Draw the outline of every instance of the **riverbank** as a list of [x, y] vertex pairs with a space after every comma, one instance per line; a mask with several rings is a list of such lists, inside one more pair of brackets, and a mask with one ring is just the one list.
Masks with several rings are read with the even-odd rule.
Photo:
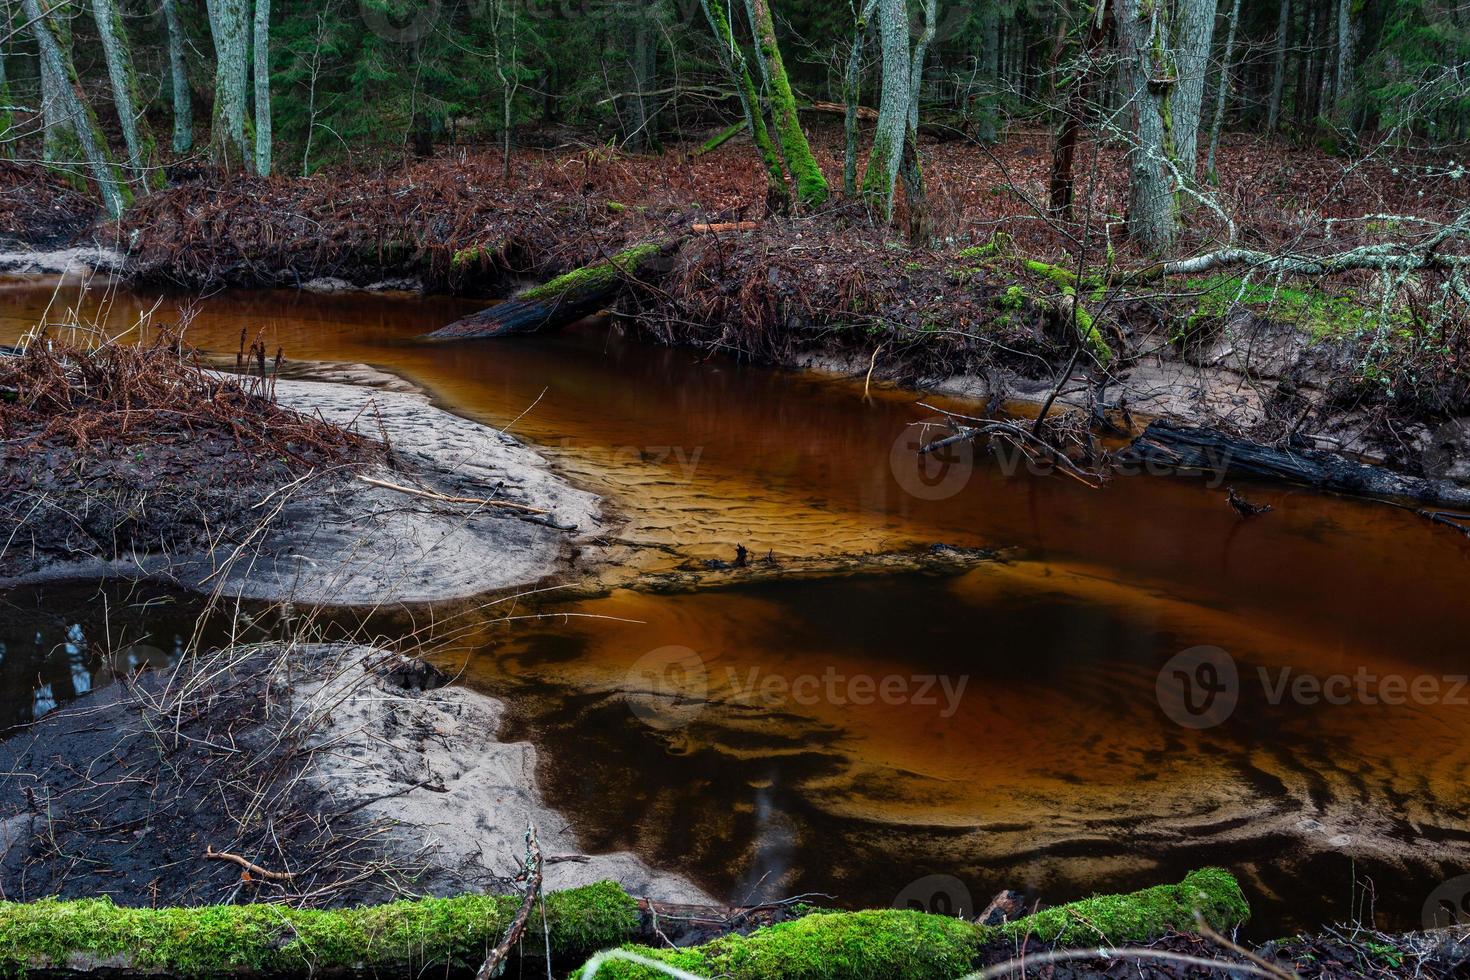
[[[132, 281], [198, 290], [228, 285], [329, 289], [399, 287], [497, 297], [642, 245], [659, 245], [660, 261], [627, 273], [601, 304], [629, 318], [618, 323], [659, 342], [732, 352], [762, 363], [834, 369], [845, 375], [996, 402], [1046, 403], [1064, 374], [1059, 403], [1099, 426], [1136, 434], [1150, 418], [1214, 428], [1278, 450], [1316, 448], [1432, 480], [1470, 476], [1470, 380], [1462, 370], [1463, 314], [1446, 295], [1448, 321], [1431, 323], [1424, 307], [1380, 299], [1366, 273], [1310, 276], [1224, 270], [1156, 279], [1125, 244], [1099, 238], [1106, 216], [1121, 209], [1122, 161], [1118, 147], [1097, 146], [1078, 221], [1038, 220], [1031, 203], [1045, 197], [1045, 137], [1021, 133], [984, 159], [951, 142], [929, 144], [938, 236], [927, 246], [901, 242], [849, 202], [798, 216], [765, 215], [763, 177], [740, 140], [698, 156], [635, 157], [603, 150], [519, 153], [506, 181], [498, 157], [461, 156], [421, 161], [356, 182], [345, 196], [337, 177], [185, 183], [148, 197], [97, 240], [129, 243], [123, 275]], [[1341, 163], [1320, 152], [1234, 137], [1222, 147], [1225, 170], [1236, 155], [1258, 174], [1251, 185], [1215, 191], [1221, 207], [1260, 250], [1322, 251], [1393, 246], [1403, 222], [1353, 220], [1360, 203], [1416, 220], [1449, 220], [1461, 192], [1450, 178], [1365, 160], [1327, 196], [1319, 188]], [[1205, 249], [1219, 241], [1216, 215], [1203, 208], [1179, 248]], [[819, 162], [840, 161], [840, 137], [818, 127]]]
[[654, 871], [630, 853], [584, 855], [562, 816], [546, 808], [536, 786], [536, 753], [530, 744], [498, 741], [503, 704], [458, 686], [426, 664], [377, 649], [341, 645], [273, 644], [198, 652], [175, 667], [129, 678], [62, 708], [0, 744], [0, 894], [7, 900], [108, 897], [119, 905], [202, 904], [259, 900], [311, 907], [379, 902], [407, 895], [505, 894], [513, 891], [527, 825], [535, 825], [545, 856], [548, 891], [613, 879], [635, 895], [670, 902], [705, 902], [708, 896], [678, 875]]
[[1, 406], [7, 450], [0, 504], [10, 530], [0, 561], [0, 588], [59, 579], [144, 576], [230, 597], [314, 605], [367, 606], [462, 599], [534, 586], [568, 570], [581, 544], [601, 532], [599, 500], [554, 476], [543, 459], [511, 437], [432, 406], [422, 394], [337, 383], [280, 380], [270, 375], [260, 347], [258, 376], [217, 374], [181, 353], [167, 336], [141, 347], [33, 349], [0, 362], [0, 390], [10, 391], [10, 406]]

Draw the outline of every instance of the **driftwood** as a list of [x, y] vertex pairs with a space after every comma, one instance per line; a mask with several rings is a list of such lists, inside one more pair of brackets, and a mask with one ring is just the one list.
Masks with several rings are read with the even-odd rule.
[[683, 239], [679, 237], [627, 248], [603, 260], [571, 271], [522, 292], [516, 297], [463, 318], [428, 334], [429, 339], [457, 339], [488, 338], [541, 331], [546, 328], [563, 326], [593, 313], [618, 293], [629, 280], [655, 274], [663, 258], [676, 249]]
[[1139, 462], [1148, 465], [1278, 480], [1333, 492], [1390, 499], [1399, 498], [1443, 507], [1470, 508], [1470, 489], [1446, 480], [1431, 480], [1394, 473], [1382, 467], [1356, 462], [1331, 452], [1306, 449], [1280, 449], [1233, 437], [1213, 429], [1179, 426], [1155, 420], [1119, 456], [1120, 462]]
[[359, 474], [357, 478], [362, 482], [374, 486], [443, 503], [454, 503], [513, 510], [536, 515], [546, 515], [550, 511], [512, 502], [485, 498], [453, 496], [431, 491], [408, 487]]

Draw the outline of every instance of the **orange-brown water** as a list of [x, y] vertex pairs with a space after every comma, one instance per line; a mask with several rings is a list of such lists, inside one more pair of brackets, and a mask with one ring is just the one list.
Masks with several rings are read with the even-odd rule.
[[[1438, 881], [1470, 870], [1470, 691], [1453, 689], [1469, 668], [1466, 539], [1390, 507], [1273, 487], [1239, 487], [1274, 512], [1243, 523], [1202, 478], [1120, 477], [1101, 490], [976, 458], [921, 473], [913, 458], [917, 396], [749, 367], [731, 359], [630, 343], [605, 324], [549, 337], [433, 346], [414, 338], [475, 306], [458, 300], [262, 292], [221, 294], [200, 303], [189, 332], [196, 345], [233, 353], [243, 328], [295, 359], [369, 362], [413, 380], [447, 406], [535, 441], [573, 478], [614, 500], [628, 523], [619, 557], [646, 567], [731, 554], [736, 544], [784, 555], [876, 550], [933, 543], [1010, 548], [1011, 560], [952, 578], [913, 577], [778, 584], [682, 596], [614, 595], [557, 607], [601, 617], [476, 624], [443, 656], [464, 666], [467, 682], [514, 698], [513, 734], [538, 741], [544, 787], [592, 847], [634, 847], [655, 863], [690, 871], [722, 898], [820, 889], [853, 903], [888, 903], [910, 881], [935, 872], [957, 877], [981, 903], [1002, 886], [1051, 900], [1176, 877], [1189, 867], [1223, 862], [1241, 874], [1264, 929], [1344, 918], [1354, 911], [1354, 878], [1372, 877], [1382, 922], [1412, 925]], [[1178, 724], [1161, 708], [1156, 683], [1171, 656], [1202, 644], [1227, 650], [1240, 675], [1236, 709], [1218, 725], [1198, 730]], [[1421, 697], [1371, 704], [1381, 681], [1358, 681], [1341, 704], [1273, 690], [1296, 675], [1421, 678]], [[0, 343], [33, 325], [53, 295], [49, 283], [0, 283]], [[698, 675], [683, 700], [639, 696], [651, 663]], [[157, 297], [122, 294], [104, 315], [113, 330], [128, 326]], [[65, 286], [56, 299], [95, 311], [97, 301]], [[170, 323], [175, 301], [165, 298], [154, 318]]]

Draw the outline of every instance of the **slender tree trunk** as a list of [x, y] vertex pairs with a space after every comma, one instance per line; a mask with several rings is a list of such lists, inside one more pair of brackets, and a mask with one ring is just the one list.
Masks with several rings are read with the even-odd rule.
[[1163, 253], [1171, 247], [1177, 233], [1179, 212], [1169, 160], [1175, 155], [1167, 120], [1173, 83], [1167, 47], [1170, 30], [1160, 4], [1147, 13], [1139, 0], [1115, 0], [1115, 24], [1121, 59], [1130, 72], [1128, 88], [1133, 124], [1128, 156], [1130, 176], [1129, 206], [1126, 220], [1128, 233], [1148, 252]]
[[138, 89], [132, 63], [129, 41], [115, 0], [92, 0], [92, 9], [103, 51], [116, 110], [127, 154], [128, 165], [140, 194], [148, 193], [154, 170], [154, 141], [145, 121], [140, 121]]
[[[6, 72], [6, 54], [4, 46], [0, 46], [0, 158], [13, 159], [14, 155], [12, 127], [11, 93]], [[8, 40], [11, 31], [9, 4], [0, 4], [0, 30]]]
[[656, 115], [652, 108], [653, 97], [650, 93], [656, 88], [656, 43], [650, 11], [638, 10], [634, 13], [631, 66], [632, 70], [633, 93], [629, 140], [630, 148], [637, 152], [660, 150], [659, 141], [653, 128]]
[[1240, 0], [1233, 0], [1228, 24], [1227, 37], [1217, 88], [1215, 109], [1211, 126], [1209, 147], [1206, 167], [1207, 177], [1211, 184], [1218, 184], [1215, 167], [1216, 155], [1225, 112], [1227, 95], [1230, 85], [1230, 69], [1232, 62], [1240, 8]]
[[[114, 218], [120, 216], [126, 201], [93, 114], [80, 89], [69, 52], [70, 30], [60, 20], [68, 15], [61, 3], [49, 13], [42, 10], [39, 0], [21, 0], [21, 9], [35, 36], [43, 80], [49, 75], [51, 89], [59, 111], [73, 134], [95, 182], [105, 209]], [[63, 32], [68, 45], [64, 48], [56, 35]]]
[[800, 124], [794, 98], [777, 42], [769, 0], [746, 0], [747, 13], [751, 21], [758, 63], [765, 78], [771, 102], [772, 116], [781, 151], [794, 182], [797, 200], [809, 206], [820, 204], [829, 196], [827, 181], [811, 153], [809, 144]]
[[877, 0], [864, 0], [862, 7], [857, 13], [852, 44], [844, 77], [845, 99], [844, 133], [845, 139], [843, 189], [846, 196], [851, 197], [857, 194], [856, 182], [858, 141], [858, 113], [862, 84], [862, 58], [869, 21], [876, 7]]
[[243, 167], [249, 169], [253, 161], [252, 148], [247, 137], [247, 86], [249, 75], [248, 53], [251, 15], [249, 0], [206, 0], [216, 55], [216, 73], [211, 132], [211, 151], [215, 164], [222, 167]]
[[1291, 20], [1290, 16], [1291, 0], [1280, 0], [1277, 34], [1273, 56], [1273, 69], [1267, 123], [1267, 131], [1274, 133], [1277, 129], [1279, 121], [1286, 73], [1286, 57]]
[[1333, 115], [1339, 126], [1346, 127], [1350, 124], [1353, 98], [1353, 68], [1354, 44], [1356, 31], [1351, 18], [1351, 0], [1339, 0], [1337, 27], [1337, 59], [1335, 77]]
[[188, 78], [184, 52], [186, 40], [183, 26], [177, 11], [177, 0], [161, 0], [167, 29], [172, 91], [173, 128], [172, 135], [172, 149], [177, 154], [186, 154], [193, 149], [193, 125], [192, 92]]
[[1179, 170], [1186, 181], [1194, 182], [1196, 173], [1198, 135], [1201, 123], [1203, 98], [1216, 17], [1216, 0], [1179, 0], [1173, 46], [1177, 80], [1170, 97], [1172, 127]]
[[701, 5], [715, 35], [722, 64], [736, 87], [749, 130], [767, 175], [767, 204], [773, 210], [784, 210], [790, 204], [790, 194], [780, 156], [767, 128], [756, 88], [742, 52], [735, 40], [730, 24], [720, 0], [701, 0]]
[[254, 53], [255, 166], [258, 174], [266, 177], [271, 173], [273, 145], [270, 85], [270, 0], [255, 0], [253, 45]]
[[864, 193], [882, 209], [886, 220], [892, 218], [894, 190], [903, 155], [908, 125], [912, 82], [910, 67], [909, 29], [905, 0], [880, 0], [877, 11], [878, 26], [882, 52], [882, 75], [879, 114], [863, 184]]
[[915, 245], [927, 239], [930, 233], [930, 218], [918, 141], [919, 112], [922, 88], [924, 66], [928, 48], [936, 33], [937, 0], [923, 0], [924, 26], [919, 38], [915, 41], [910, 58], [910, 88], [908, 114], [900, 172], [904, 184], [908, 216], [908, 238]]
[[983, 48], [980, 61], [982, 83], [985, 87], [976, 118], [976, 139], [990, 145], [998, 140], [998, 104], [1001, 87], [1000, 58], [1001, 51], [1000, 12], [997, 0], [981, 0], [984, 4], [981, 14], [980, 32]]
[[1081, 75], [1074, 80], [1066, 112], [1057, 136], [1049, 185], [1049, 205], [1064, 220], [1071, 220], [1073, 213], [1075, 152], [1083, 121], [1096, 88], [1096, 55], [1107, 38], [1109, 14], [1106, 0], [1101, 0], [1092, 13], [1083, 49], [1080, 53]]

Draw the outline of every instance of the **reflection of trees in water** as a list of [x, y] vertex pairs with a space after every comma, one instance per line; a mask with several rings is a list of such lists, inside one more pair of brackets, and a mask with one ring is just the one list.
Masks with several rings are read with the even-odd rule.
[[118, 589], [69, 587], [15, 591], [0, 601], [0, 732], [30, 722], [126, 674], [169, 665], [180, 655], [189, 617], [173, 604], [164, 613], [155, 601], [139, 601], [135, 594], [118, 594]]

